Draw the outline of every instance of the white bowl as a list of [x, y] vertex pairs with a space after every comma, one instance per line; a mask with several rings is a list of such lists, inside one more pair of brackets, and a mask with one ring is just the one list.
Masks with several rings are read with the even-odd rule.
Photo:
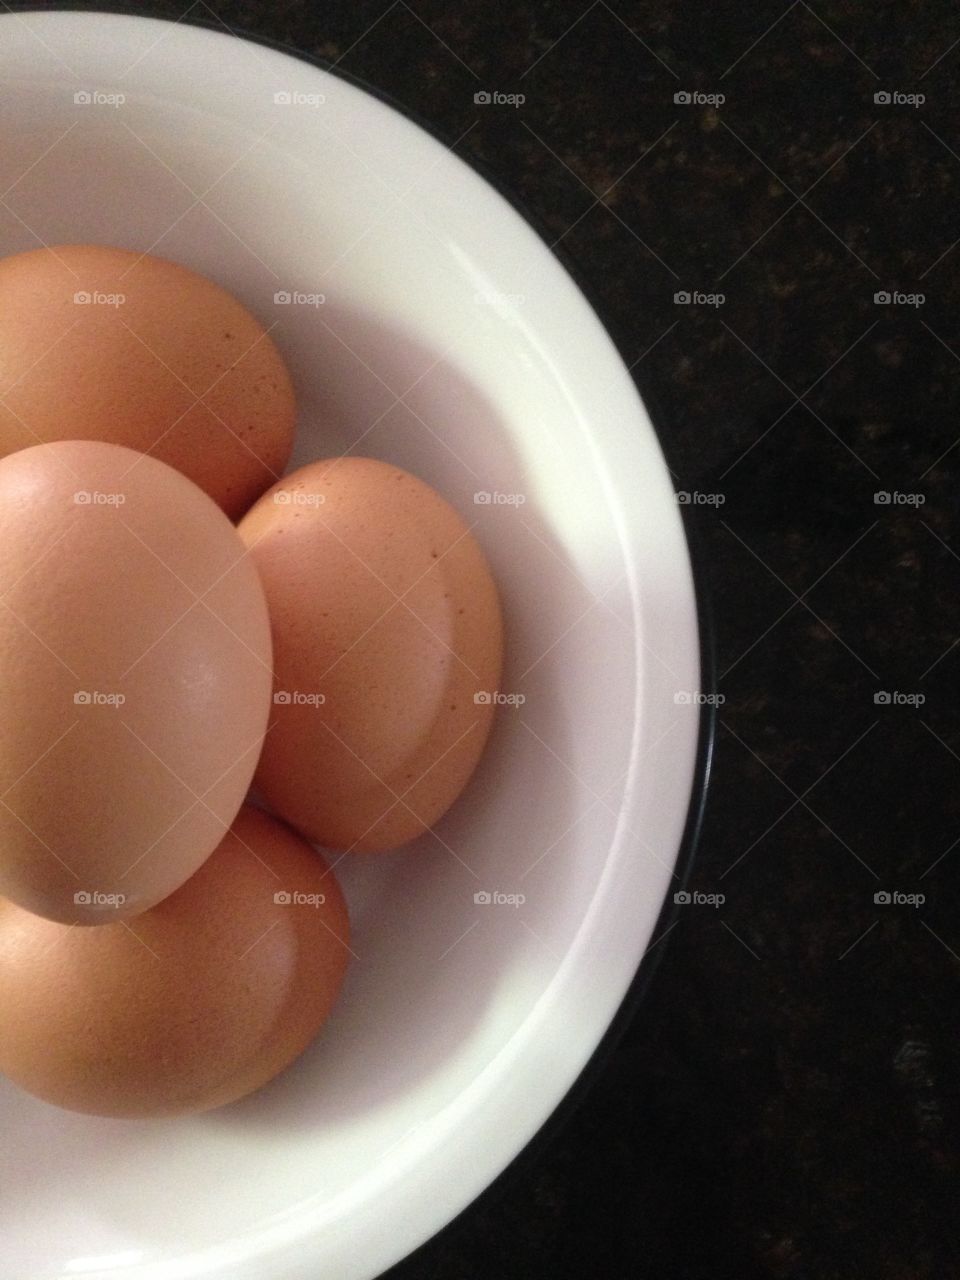
[[[72, 12], [0, 13], [0, 254], [61, 242], [106, 242], [159, 253], [208, 274], [235, 293], [273, 329], [298, 384], [302, 413], [295, 463], [349, 449], [395, 461], [432, 483], [473, 523], [503, 589], [509, 644], [503, 691], [526, 699], [504, 708], [476, 780], [431, 836], [394, 855], [341, 862], [358, 952], [337, 1011], [312, 1049], [260, 1094], [221, 1111], [175, 1122], [112, 1122], [59, 1112], [0, 1082], [0, 1277], [172, 1280], [176, 1277], [367, 1280], [427, 1239], [479, 1194], [528, 1142], [582, 1072], [631, 985], [674, 877], [695, 774], [700, 670], [695, 596], [680, 514], [654, 430], [615, 347], [577, 287], [524, 219], [484, 180], [414, 123], [363, 90], [297, 57], [216, 31], [136, 17]], [[526, 897], [522, 905], [474, 900], [481, 893]], [[274, 302], [279, 293], [326, 297], [324, 302]], [[476, 493], [526, 500], [475, 502]]]

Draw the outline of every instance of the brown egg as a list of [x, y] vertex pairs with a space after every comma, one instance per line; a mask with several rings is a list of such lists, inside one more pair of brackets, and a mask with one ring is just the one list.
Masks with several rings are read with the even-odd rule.
[[334, 876], [317, 853], [290, 829], [254, 809], [244, 806], [224, 840], [196, 875], [166, 900], [127, 925], [119, 923], [96, 929], [73, 928], [34, 917], [13, 904], [0, 902], [0, 1070], [27, 1091], [51, 1103], [76, 1111], [115, 1117], [167, 1116], [207, 1110], [244, 1097], [281, 1071], [301, 1053], [325, 1021], [339, 991], [350, 951], [347, 909]]
[[0, 259], [0, 457], [46, 440], [87, 439], [112, 442], [150, 453], [189, 476], [235, 519], [284, 471], [292, 445], [295, 420], [294, 393], [282, 356], [258, 320], [230, 294], [206, 278], [167, 260], [104, 245], [61, 245]]
[[264, 581], [274, 642], [275, 686], [272, 722], [255, 779], [262, 795], [279, 814], [314, 840], [330, 847], [381, 851], [421, 835], [453, 803], [474, 770], [492, 722], [491, 692], [498, 689], [502, 654], [502, 626], [497, 592], [481, 549], [458, 514], [430, 487], [402, 470], [376, 460], [349, 457], [314, 463], [285, 478], [259, 501], [238, 526]]
[[265, 599], [254, 567], [229, 519], [198, 487], [158, 460], [111, 444], [83, 441], [35, 446], [0, 461], [0, 893], [32, 911], [59, 921], [97, 923], [145, 910], [179, 887], [215, 848], [241, 805], [250, 782], [270, 713], [271, 649]]

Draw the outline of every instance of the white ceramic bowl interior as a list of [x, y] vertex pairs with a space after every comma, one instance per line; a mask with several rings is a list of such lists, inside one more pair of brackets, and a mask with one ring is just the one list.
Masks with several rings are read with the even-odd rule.
[[522, 218], [483, 180], [419, 127], [357, 87], [292, 56], [215, 31], [114, 14], [0, 13], [0, 255], [47, 244], [93, 241], [152, 251], [210, 275], [241, 298], [272, 330], [298, 385], [302, 417], [294, 464], [345, 450], [392, 460], [429, 481], [463, 513], [488, 553], [505, 598], [509, 658], [501, 692], [526, 699], [503, 708], [478, 777], [434, 833], [394, 856], [346, 859], [339, 867], [355, 926], [355, 960], [335, 1016], [303, 1059], [256, 1096], [219, 1112], [175, 1122], [110, 1122], [59, 1112], [0, 1082], [0, 1277], [166, 1280], [183, 1277], [367, 1280], [420, 1244], [471, 1201], [531, 1138], [581, 1072], [631, 983], [671, 883], [694, 777], [698, 706], [675, 696], [699, 689], [697, 616], [687, 550], [672, 486], [651, 423], [607, 334], [573, 282]]

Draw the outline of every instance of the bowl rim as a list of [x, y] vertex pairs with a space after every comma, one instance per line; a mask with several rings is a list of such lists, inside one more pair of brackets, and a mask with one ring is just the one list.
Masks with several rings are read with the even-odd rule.
[[[610, 317], [575, 255], [567, 248], [556, 245], [543, 219], [531, 210], [506, 181], [479, 158], [453, 149], [456, 140], [437, 125], [378, 85], [336, 63], [275, 38], [216, 17], [210, 18], [192, 8], [185, 13], [165, 0], [151, 0], [149, 8], [117, 0], [13, 0], [2, 5], [2, 12], [11, 16], [23, 13], [81, 13], [131, 17], [208, 30], [260, 45], [299, 60], [347, 82], [397, 112], [451, 152], [499, 194], [535, 234], [582, 295], [610, 339], [645, 408], [662, 455], [672, 473], [678, 450], [672, 438], [671, 414], [650, 379], [628, 364], [624, 328]], [[639, 1011], [662, 960], [667, 945], [659, 945], [679, 917], [679, 905], [668, 896], [663, 900], [647, 946], [623, 999], [582, 1070], [536, 1132], [486, 1187], [434, 1232], [378, 1276], [377, 1280], [390, 1280], [436, 1242], [445, 1240], [468, 1214], [495, 1207], [523, 1175], [533, 1169], [595, 1087]], [[715, 698], [700, 703], [697, 740], [688, 806], [674, 869], [679, 889], [687, 889], [700, 844], [709, 796], [717, 734], [717, 710]], [[715, 613], [709, 585], [704, 515], [691, 505], [678, 504], [692, 576], [700, 663], [700, 692], [716, 694], [717, 670]]]

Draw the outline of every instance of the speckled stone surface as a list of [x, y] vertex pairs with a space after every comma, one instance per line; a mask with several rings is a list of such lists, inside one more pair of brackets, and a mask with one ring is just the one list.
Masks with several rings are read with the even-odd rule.
[[[700, 495], [701, 560], [716, 612], [720, 705], [716, 770], [693, 888], [726, 896], [723, 905], [681, 908], [645, 1004], [583, 1106], [544, 1152], [391, 1275], [393, 1280], [674, 1277], [689, 1280], [945, 1280], [958, 1274], [960, 917], [960, 726], [956, 712], [960, 625], [960, 312], [960, 122], [960, 12], [950, 3], [736, 2], [516, 3], [419, 0], [289, 3], [199, 3], [190, 16], [247, 28], [320, 56], [386, 91], [491, 170], [572, 257], [654, 408], [679, 488]], [[525, 94], [521, 107], [474, 104], [478, 90]], [[924, 894], [923, 905], [875, 901], [875, 893]], [[722, 304], [674, 302], [681, 292], [725, 296]], [[875, 294], [924, 295], [924, 302], [877, 303]], [[674, 101], [678, 93], [726, 100]]]

